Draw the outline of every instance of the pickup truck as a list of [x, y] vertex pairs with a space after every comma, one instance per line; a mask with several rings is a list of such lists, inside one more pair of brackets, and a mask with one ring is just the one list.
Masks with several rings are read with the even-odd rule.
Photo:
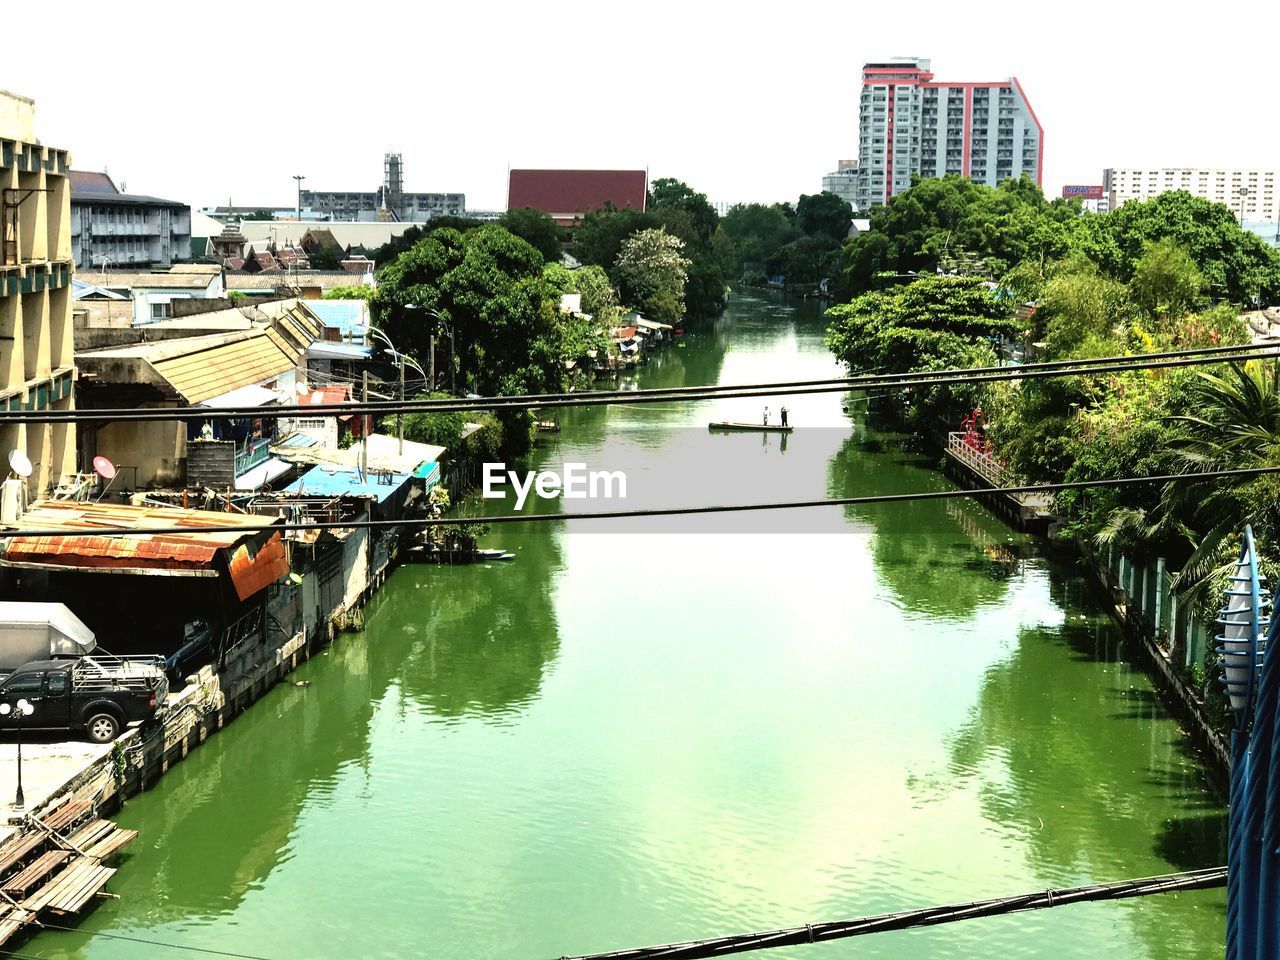
[[18, 700], [25, 699], [35, 708], [30, 716], [19, 718], [17, 709], [0, 716], [0, 730], [11, 730], [20, 723], [25, 729], [84, 729], [90, 740], [99, 743], [113, 742], [127, 723], [152, 719], [164, 705], [169, 690], [163, 657], [127, 657], [87, 656], [72, 660], [39, 660], [26, 663], [0, 682], [0, 704], [16, 705]]

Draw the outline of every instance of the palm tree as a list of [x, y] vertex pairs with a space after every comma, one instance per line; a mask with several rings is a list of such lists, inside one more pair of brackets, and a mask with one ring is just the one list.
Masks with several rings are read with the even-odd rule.
[[[1148, 542], [1180, 538], [1192, 549], [1175, 582], [1174, 588], [1196, 594], [1202, 591], [1234, 558], [1229, 542], [1248, 524], [1252, 524], [1262, 544], [1280, 534], [1280, 481], [1272, 474], [1240, 482], [1186, 480], [1168, 483], [1155, 510], [1130, 509], [1117, 511], [1097, 538], [1100, 543], [1112, 543], [1126, 535]], [[1189, 474], [1280, 465], [1280, 361], [1256, 361], [1231, 365], [1225, 373], [1199, 372], [1187, 392], [1187, 408], [1194, 412], [1166, 419], [1178, 431], [1168, 446], [1180, 470]]]

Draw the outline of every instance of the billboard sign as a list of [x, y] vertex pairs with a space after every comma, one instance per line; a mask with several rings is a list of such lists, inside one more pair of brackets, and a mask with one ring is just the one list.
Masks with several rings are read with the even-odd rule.
[[1099, 200], [1104, 198], [1104, 190], [1102, 185], [1065, 185], [1062, 190], [1062, 198], [1073, 198], [1087, 200]]

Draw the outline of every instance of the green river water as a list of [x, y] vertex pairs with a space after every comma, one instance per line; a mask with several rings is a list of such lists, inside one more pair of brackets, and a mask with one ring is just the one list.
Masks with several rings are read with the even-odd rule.
[[[23, 949], [41, 957], [160, 958], [181, 952], [94, 935], [108, 933], [274, 958], [548, 958], [1224, 863], [1225, 813], [1144, 674], [1125, 661], [1116, 631], [1079, 577], [970, 501], [932, 502], [701, 519], [694, 526], [648, 520], [604, 533], [590, 521], [498, 527], [485, 539], [517, 553], [514, 563], [455, 568], [401, 567], [367, 609], [367, 630], [341, 638], [278, 687], [122, 811], [118, 822], [141, 830], [111, 886], [115, 894], [72, 933], [44, 933]], [[841, 394], [791, 398], [794, 433], [784, 449], [777, 436], [707, 434], [707, 420], [757, 418], [755, 399], [569, 410], [536, 459], [552, 467], [571, 460], [628, 472], [629, 501], [569, 503], [569, 509], [813, 498], [947, 488], [935, 464], [841, 412]], [[761, 954], [805, 958], [1213, 958], [1221, 955], [1225, 894], [1215, 891], [1058, 909]], [[823, 344], [820, 307], [736, 295], [722, 318], [663, 352], [633, 379], [640, 387], [818, 378], [839, 373]]]

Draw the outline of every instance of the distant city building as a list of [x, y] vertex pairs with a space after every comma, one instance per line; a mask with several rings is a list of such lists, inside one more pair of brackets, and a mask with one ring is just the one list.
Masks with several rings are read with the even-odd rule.
[[1063, 185], [1061, 196], [1065, 199], [1072, 199], [1079, 200], [1083, 210], [1093, 213], [1106, 213], [1110, 208], [1104, 187], [1100, 184], [1091, 185]]
[[1103, 171], [1103, 184], [1110, 208], [1115, 209], [1129, 201], [1150, 199], [1165, 192], [1179, 190], [1225, 205], [1242, 221], [1280, 221], [1280, 193], [1276, 189], [1280, 174], [1273, 170], [1255, 170], [1195, 168], [1108, 168]]
[[[3, 190], [3, 227], [0, 231], [0, 354], [0, 406], [7, 410], [72, 411], [75, 374], [73, 348], [69, 159], [67, 151], [42, 144], [36, 134], [34, 101], [0, 90], [0, 186]], [[13, 522], [23, 500], [48, 496], [77, 466], [76, 429], [73, 423], [7, 423], [0, 426], [0, 458], [19, 450], [31, 463], [30, 475], [18, 457], [6, 463], [19, 466], [0, 489], [0, 521]]]
[[419, 222], [446, 215], [463, 217], [465, 210], [465, 195], [461, 193], [410, 193], [403, 190], [403, 163], [400, 154], [387, 154], [384, 158], [384, 173], [383, 184], [378, 190], [366, 192], [354, 191], [318, 191], [303, 189], [300, 193], [300, 201], [303, 208], [330, 219], [342, 221], [371, 221], [386, 220], [408, 222]]
[[825, 175], [822, 179], [822, 191], [832, 193], [849, 202], [856, 212], [860, 209], [858, 203], [858, 160], [848, 159], [838, 161], [838, 169]]
[[619, 209], [645, 210], [647, 199], [647, 172], [643, 170], [548, 170], [514, 169], [510, 171], [507, 210], [531, 208], [550, 215], [562, 226], [568, 226], [580, 220], [590, 211], [603, 209], [609, 205]]
[[191, 258], [191, 210], [187, 204], [147, 196], [122, 193], [107, 173], [72, 170], [71, 175], [71, 238], [73, 258], [78, 269], [88, 269], [104, 265], [169, 266], [176, 260]]
[[1017, 79], [986, 82], [936, 82], [927, 58], [865, 63], [859, 110], [859, 146], [856, 205], [862, 211], [909, 188], [914, 176], [933, 177], [956, 174], [990, 186], [1025, 175], [1042, 184], [1043, 158], [1043, 130]]

